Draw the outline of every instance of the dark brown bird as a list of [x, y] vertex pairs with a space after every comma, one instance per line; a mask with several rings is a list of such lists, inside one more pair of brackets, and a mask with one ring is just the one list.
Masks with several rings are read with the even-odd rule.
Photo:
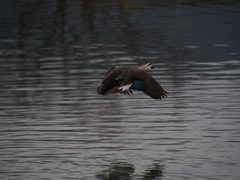
[[154, 67], [149, 63], [139, 66], [115, 66], [113, 67], [107, 72], [102, 81], [97, 88], [97, 90], [98, 94], [103, 95], [113, 94], [117, 93], [126, 94], [132, 93], [132, 90], [135, 90], [142, 91], [149, 96], [154, 99], [162, 99], [166, 97], [168, 93], [163, 89], [160, 85], [151, 75], [146, 72], [146, 70], [151, 69], [157, 69]]

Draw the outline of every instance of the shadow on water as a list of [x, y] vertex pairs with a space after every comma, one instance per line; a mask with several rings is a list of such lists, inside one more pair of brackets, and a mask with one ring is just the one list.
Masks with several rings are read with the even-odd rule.
[[138, 179], [145, 180], [153, 180], [158, 177], [162, 177], [163, 175], [164, 166], [155, 163], [149, 166], [148, 167], [142, 175], [135, 174], [135, 169], [133, 164], [125, 162], [119, 162], [111, 164], [106, 170], [103, 170], [96, 175], [96, 176], [98, 179], [107, 180], [132, 180], [138, 177]]

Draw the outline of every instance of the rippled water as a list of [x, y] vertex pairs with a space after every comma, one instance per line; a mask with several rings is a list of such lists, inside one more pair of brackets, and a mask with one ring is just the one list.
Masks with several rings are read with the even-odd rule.
[[[213, 179], [220, 180], [231, 179], [238, 180], [240, 176], [239, 168], [240, 164], [240, 90], [240, 43], [237, 28], [239, 24], [239, 3], [214, 4], [196, 4], [192, 2], [176, 4], [136, 1], [119, 1], [119, 4], [107, 0], [103, 5], [96, 2], [89, 3], [65, 2], [64, 6], [56, 1], [41, 3], [35, 0], [28, 4], [20, 3], [12, 4], [6, 1], [4, 6], [0, 6], [5, 17], [1, 17], [0, 61], [0, 179], [8, 180], [13, 179], [141, 179], [149, 180], [154, 179]], [[96, 92], [96, 88], [107, 70], [113, 65], [138, 64], [144, 62], [150, 62], [159, 69], [150, 72], [170, 94], [164, 101], [153, 100], [139, 91], [129, 95], [119, 95], [99, 96]], [[40, 11], [37, 15], [30, 10]], [[39, 18], [36, 24], [33, 18]], [[219, 27], [223, 27], [221, 31], [216, 31]], [[107, 23], [102, 24], [101, 18]]]

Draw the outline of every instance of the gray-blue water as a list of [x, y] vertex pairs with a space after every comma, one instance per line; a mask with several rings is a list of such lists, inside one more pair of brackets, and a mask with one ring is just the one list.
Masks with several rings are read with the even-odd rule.
[[[167, 180], [201, 180], [205, 179], [218, 180], [238, 180], [240, 176], [240, 37], [240, 1], [146, 1], [142, 0], [130, 1], [116, 0], [54, 1], [5, 1], [0, 2], [0, 180], [43, 180], [76, 179], [133, 180], [137, 179], [150, 180], [158, 179]], [[107, 70], [114, 65], [142, 64], [146, 62], [152, 63], [158, 69], [149, 72], [169, 93], [168, 97], [161, 101], [154, 100], [139, 91], [129, 95], [118, 95], [101, 96], [97, 94], [96, 89]]]

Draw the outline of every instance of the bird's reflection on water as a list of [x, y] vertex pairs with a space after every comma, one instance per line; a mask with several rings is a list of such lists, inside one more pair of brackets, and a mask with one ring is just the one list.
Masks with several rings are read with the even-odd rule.
[[130, 180], [134, 179], [135, 175], [139, 177], [139, 179], [146, 180], [152, 180], [158, 177], [162, 177], [163, 175], [164, 165], [163, 165], [156, 163], [151, 164], [150, 166], [146, 168], [145, 172], [141, 175], [135, 173], [135, 168], [133, 164], [126, 162], [117, 162], [110, 164], [108, 168], [103, 170], [96, 175], [96, 176], [98, 179], [107, 180]]

